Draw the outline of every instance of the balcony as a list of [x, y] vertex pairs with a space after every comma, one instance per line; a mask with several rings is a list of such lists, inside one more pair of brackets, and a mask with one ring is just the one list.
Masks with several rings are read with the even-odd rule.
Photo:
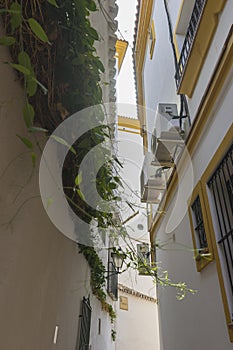
[[222, 10], [225, 4], [226, 0], [211, 1], [203, 0], [196, 0], [193, 9], [188, 28], [186, 34], [183, 46], [181, 51], [177, 69], [175, 76], [177, 88], [177, 92], [180, 94], [185, 94], [192, 98], [193, 92], [203, 65], [206, 56], [218, 23], [218, 15]]

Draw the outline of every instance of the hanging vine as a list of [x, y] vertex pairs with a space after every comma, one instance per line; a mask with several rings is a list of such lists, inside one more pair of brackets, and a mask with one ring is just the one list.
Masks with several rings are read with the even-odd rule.
[[[0, 0], [0, 13], [2, 17], [5, 35], [0, 38], [0, 45], [8, 46], [12, 57], [12, 61], [7, 62], [16, 72], [22, 84], [25, 94], [25, 104], [22, 112], [25, 124], [29, 133], [27, 138], [19, 135], [20, 139], [30, 151], [33, 166], [35, 166], [36, 158], [35, 147], [40, 147], [32, 141], [37, 132], [45, 132], [49, 137], [57, 127], [61, 123], [72, 114], [85, 108], [102, 103], [101, 74], [105, 69], [97, 54], [93, 43], [100, 38], [97, 32], [91, 25], [89, 17], [90, 11], [96, 11], [96, 3], [92, 0], [24, 0], [20, 2], [9, 0]], [[121, 163], [107, 151], [104, 145], [104, 141], [111, 138], [111, 130], [108, 126], [100, 125], [86, 133], [72, 145], [65, 144], [65, 140], [56, 138], [56, 141], [62, 143], [70, 149], [65, 161], [63, 171], [63, 182], [64, 190], [71, 207], [76, 214], [89, 224], [94, 217], [100, 228], [113, 228], [116, 236], [127, 238], [123, 233], [122, 224], [117, 224], [112, 213], [97, 211], [87, 205], [80, 187], [82, 176], [79, 172], [80, 164], [87, 153], [94, 147], [101, 144], [106, 155], [106, 162], [99, 170], [98, 163], [98, 158], [94, 159], [98, 172], [96, 182], [98, 192], [104, 200], [109, 201], [114, 200], [121, 201], [120, 197], [116, 195], [117, 188], [122, 185], [120, 177], [113, 170], [116, 166], [121, 167]], [[94, 248], [79, 245], [81, 250], [89, 264], [91, 271], [91, 284], [93, 292], [100, 301], [104, 310], [108, 312], [113, 322], [115, 315], [112, 306], [106, 302], [104, 267]], [[187, 291], [194, 292], [183, 283], [172, 283], [165, 272], [159, 276], [158, 265], [150, 266], [137, 255], [132, 246], [128, 244], [128, 247], [125, 252], [129, 260], [127, 268], [139, 268], [143, 264], [156, 283], [176, 287], [183, 297]], [[104, 120], [104, 113], [102, 112], [92, 118], [97, 118], [100, 123]], [[93, 194], [94, 183], [87, 188], [87, 193]], [[132, 204], [128, 204], [132, 210]]]

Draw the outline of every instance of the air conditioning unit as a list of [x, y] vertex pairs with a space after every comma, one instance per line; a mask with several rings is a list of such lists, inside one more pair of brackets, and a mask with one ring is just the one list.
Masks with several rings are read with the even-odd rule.
[[141, 184], [141, 201], [144, 202], [151, 203], [155, 203], [159, 204], [163, 193], [166, 188], [166, 178], [164, 173], [159, 171], [161, 167], [159, 166], [153, 166], [152, 163], [154, 161], [154, 157], [153, 154], [148, 152], [145, 156], [140, 178]]
[[183, 133], [180, 129], [178, 113], [176, 104], [158, 104], [155, 127], [152, 133], [151, 138], [151, 148], [152, 152], [155, 156], [154, 165], [158, 165], [163, 166], [170, 167], [174, 165], [174, 161], [184, 143]]

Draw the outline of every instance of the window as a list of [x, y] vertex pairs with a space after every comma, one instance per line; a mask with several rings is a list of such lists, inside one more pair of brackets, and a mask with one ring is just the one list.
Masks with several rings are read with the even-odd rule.
[[232, 201], [233, 197], [233, 144], [208, 182], [208, 187], [209, 187], [212, 205], [212, 212], [215, 219], [215, 231], [220, 261], [224, 272], [224, 280], [226, 287], [226, 291], [228, 299], [231, 317], [232, 322], [233, 320], [233, 209], [232, 211], [233, 203]]
[[213, 257], [211, 240], [207, 218], [202, 192], [202, 187], [200, 181], [195, 188], [193, 192], [192, 196], [189, 202], [190, 203], [189, 208], [189, 215], [192, 235], [194, 250], [194, 254], [196, 262], [197, 271], [201, 271], [209, 262], [213, 260]]
[[230, 339], [233, 343], [233, 146], [232, 141], [233, 125], [229, 130], [218, 150], [211, 161], [202, 178], [203, 190], [212, 236], [212, 240], [214, 252], [216, 259], [219, 281], [221, 289], [224, 308]]
[[109, 249], [108, 267], [107, 286], [107, 291], [111, 298], [116, 301], [118, 298], [118, 276], [117, 271], [113, 262], [111, 255], [111, 250]]
[[98, 322], [98, 335], [101, 335], [101, 320], [99, 317]]
[[80, 325], [79, 330], [79, 336], [78, 343], [76, 347], [76, 350], [89, 350], [90, 331], [91, 321], [91, 314], [92, 310], [90, 304], [89, 298], [84, 297], [81, 303]]
[[200, 200], [200, 198], [198, 195], [191, 207], [194, 214], [195, 220], [195, 224], [194, 229], [197, 237], [196, 240], [198, 244], [198, 253], [200, 253], [201, 254], [204, 249], [204, 251], [209, 248], [208, 247], [206, 236], [202, 212]]

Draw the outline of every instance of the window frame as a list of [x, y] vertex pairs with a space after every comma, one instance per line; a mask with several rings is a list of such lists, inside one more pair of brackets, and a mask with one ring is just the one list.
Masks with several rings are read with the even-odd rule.
[[[212, 243], [210, 231], [208, 222], [208, 218], [206, 210], [205, 205], [202, 189], [202, 185], [200, 181], [199, 181], [193, 191], [191, 196], [188, 201], [188, 211], [191, 231], [194, 250], [194, 256], [196, 264], [197, 271], [199, 272], [203, 270], [214, 258]], [[195, 229], [194, 221], [193, 219], [194, 215], [192, 207], [193, 204], [197, 198], [198, 196], [200, 200], [200, 202], [202, 215], [203, 225], [204, 223], [205, 234], [207, 242], [207, 248], [204, 252], [203, 254], [209, 254], [206, 256], [202, 255], [198, 253], [198, 247], [196, 234]]]
[[117, 301], [118, 299], [118, 274], [113, 262], [113, 260], [111, 256], [112, 249], [109, 249], [108, 257], [108, 261], [107, 280], [107, 292], [113, 301]]
[[210, 179], [225, 156], [227, 152], [231, 146], [233, 137], [233, 124], [232, 124], [225, 136], [223, 140], [215, 153], [201, 178], [202, 187], [203, 191], [203, 196], [206, 206], [206, 210], [209, 220], [208, 219], [209, 224], [214, 255], [215, 257], [219, 282], [222, 298], [225, 315], [230, 341], [233, 342], [233, 324], [230, 312], [224, 279], [223, 275], [223, 271], [218, 251], [216, 231], [212, 216], [212, 212], [210, 204], [210, 199], [208, 193], [208, 183]]
[[90, 343], [91, 320], [92, 314], [92, 309], [90, 303], [90, 299], [85, 297], [82, 298], [79, 319], [80, 319], [78, 337], [77, 339], [76, 350], [87, 349], [89, 349]]

